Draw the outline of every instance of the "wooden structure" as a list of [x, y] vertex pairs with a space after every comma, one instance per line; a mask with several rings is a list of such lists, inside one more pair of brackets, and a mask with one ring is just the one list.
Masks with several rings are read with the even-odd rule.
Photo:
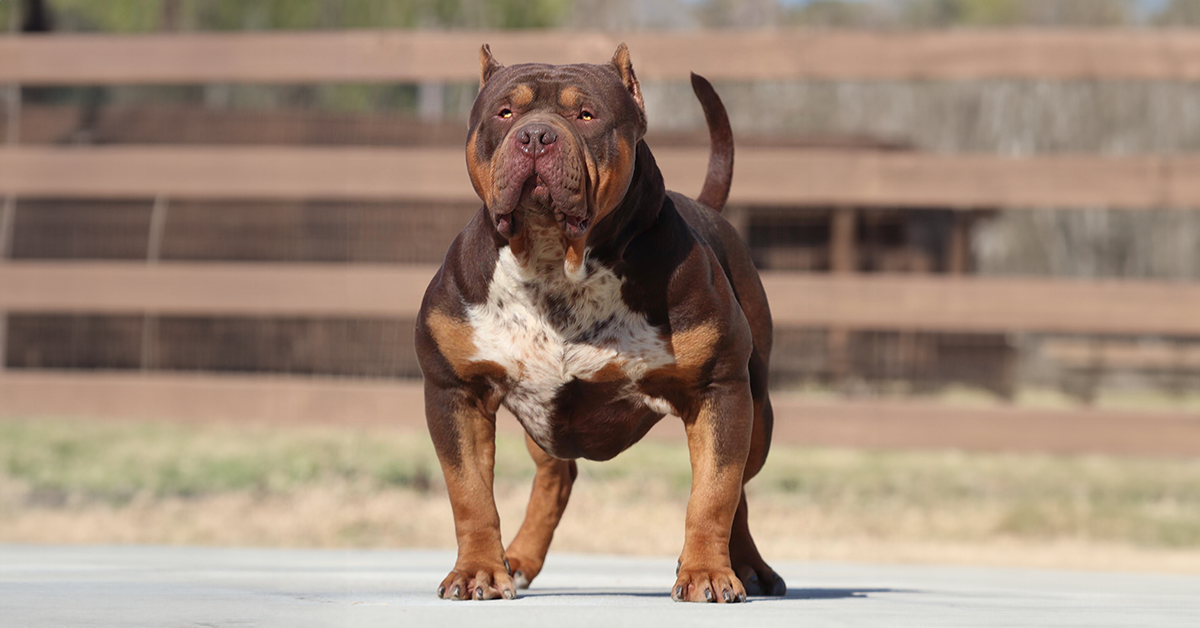
[[[411, 320], [431, 268], [407, 267], [164, 263], [157, 256], [170, 203], [198, 199], [320, 199], [455, 202], [473, 199], [460, 149], [413, 147], [148, 146], [76, 147], [22, 145], [16, 135], [18, 109], [8, 107], [7, 145], [0, 150], [0, 261], [10, 249], [16, 198], [143, 199], [154, 206], [147, 239], [148, 263], [0, 262], [0, 312], [210, 316], [383, 317]], [[468, 81], [477, 76], [475, 49], [484, 40], [506, 61], [598, 59], [611, 54], [618, 38], [586, 33], [457, 33], [351, 32], [243, 35], [0, 37], [0, 83], [31, 85], [237, 82]], [[1195, 80], [1200, 77], [1200, 36], [1184, 33], [1014, 31], [1001, 33], [882, 34], [783, 32], [638, 34], [626, 39], [639, 53], [639, 74], [645, 79], [683, 79], [693, 68], [716, 80], [861, 79], [957, 80], [987, 78], [1087, 80]], [[1193, 209], [1200, 205], [1200, 157], [1184, 155], [999, 157], [934, 155], [855, 148], [759, 147], [740, 150], [731, 203], [759, 207], [835, 207], [1058, 208]], [[1200, 336], [1200, 284], [989, 279], [963, 276], [858, 276], [846, 245], [854, 229], [854, 213], [839, 210], [833, 219], [831, 275], [768, 273], [765, 278], [777, 324], [849, 330], [1035, 332], [1141, 335]], [[73, 374], [37, 379], [47, 413], [144, 414], [143, 390], [162, 416], [178, 410], [176, 397], [162, 395], [155, 375]], [[913, 421], [917, 413], [904, 404], [843, 402], [796, 409], [836, 432], [842, 422]], [[659, 162], [674, 189], [699, 190], [708, 156], [704, 148], [656, 149]], [[1035, 421], [1078, 429], [1080, 415], [1009, 408], [975, 414], [977, 421]], [[0, 374], [0, 414], [38, 411], [24, 394], [25, 374]], [[278, 391], [249, 377], [233, 385], [250, 416]], [[957, 229], [950, 270], [965, 270], [965, 230]], [[1200, 417], [1175, 417], [1188, 435], [1200, 429]], [[1163, 452], [1175, 452], [1179, 434], [1164, 434]], [[1132, 415], [1125, 424], [1132, 435], [1145, 429]], [[947, 445], [931, 432], [927, 445]]]

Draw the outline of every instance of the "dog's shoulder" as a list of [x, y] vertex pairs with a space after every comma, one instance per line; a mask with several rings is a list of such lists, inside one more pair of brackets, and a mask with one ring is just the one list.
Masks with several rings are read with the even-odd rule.
[[472, 356], [475, 352], [472, 339], [475, 332], [468, 317], [470, 307], [487, 301], [491, 277], [499, 259], [499, 253], [493, 241], [494, 233], [485, 208], [480, 210], [452, 242], [438, 271], [427, 286], [415, 323], [414, 342], [423, 373], [427, 381], [451, 383], [481, 375], [472, 371]]

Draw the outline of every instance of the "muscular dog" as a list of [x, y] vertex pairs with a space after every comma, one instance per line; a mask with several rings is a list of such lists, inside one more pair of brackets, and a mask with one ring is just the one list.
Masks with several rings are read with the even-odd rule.
[[[667, 190], [644, 136], [647, 125], [642, 95], [627, 49], [622, 43], [608, 65], [499, 65], [486, 45], [481, 48], [481, 88], [471, 112], [465, 155], [471, 180], [484, 205], [456, 239], [422, 300], [415, 341], [424, 377], [428, 427], [442, 467], [453, 511], [458, 547], [457, 563], [436, 591], [445, 600], [512, 598], [539, 574], [577, 473], [575, 458], [607, 461], [636, 442], [667, 413], [683, 418], [693, 474], [683, 547], [671, 596], [677, 601], [740, 602], [749, 594], [783, 595], [786, 584], [762, 559], [750, 534], [744, 484], [764, 466], [773, 427], [767, 383], [772, 326], [767, 300], [745, 244], [720, 213], [729, 192], [733, 162], [732, 135], [724, 107], [709, 82], [693, 74], [691, 83], [708, 119], [712, 146], [707, 178], [697, 201]], [[537, 470], [524, 524], [505, 550], [493, 494], [495, 417], [500, 405], [512, 411], [524, 427]]]

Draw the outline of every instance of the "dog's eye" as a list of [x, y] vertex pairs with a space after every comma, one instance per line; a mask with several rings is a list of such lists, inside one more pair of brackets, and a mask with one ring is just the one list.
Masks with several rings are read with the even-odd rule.
[[510, 109], [506, 108], [497, 113], [499, 118], [505, 119], [509, 119], [513, 117], [513, 113]]
[[594, 117], [592, 113], [585, 110], [580, 113], [579, 118], [580, 120], [589, 121], [593, 119]]

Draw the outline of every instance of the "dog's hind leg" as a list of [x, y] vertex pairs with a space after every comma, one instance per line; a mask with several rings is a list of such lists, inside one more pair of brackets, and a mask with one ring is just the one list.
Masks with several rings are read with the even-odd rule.
[[[760, 555], [749, 529], [747, 500], [744, 488], [733, 522], [730, 540], [730, 557], [735, 572], [744, 585], [748, 595], [764, 595], [781, 596], [786, 593], [786, 583], [767, 564]], [[767, 388], [766, 362], [757, 349], [752, 355], [750, 363], [751, 390], [754, 406], [754, 419], [749, 453], [743, 476], [743, 485], [753, 478], [762, 468], [766, 460], [773, 429], [773, 413]]]
[[510, 544], [506, 553], [513, 579], [518, 588], [527, 588], [532, 580], [540, 573], [555, 530], [566, 508], [573, 484], [578, 472], [576, 462], [554, 458], [545, 452], [527, 434], [526, 445], [536, 465], [536, 471], [532, 491], [525, 518], [516, 536]]

